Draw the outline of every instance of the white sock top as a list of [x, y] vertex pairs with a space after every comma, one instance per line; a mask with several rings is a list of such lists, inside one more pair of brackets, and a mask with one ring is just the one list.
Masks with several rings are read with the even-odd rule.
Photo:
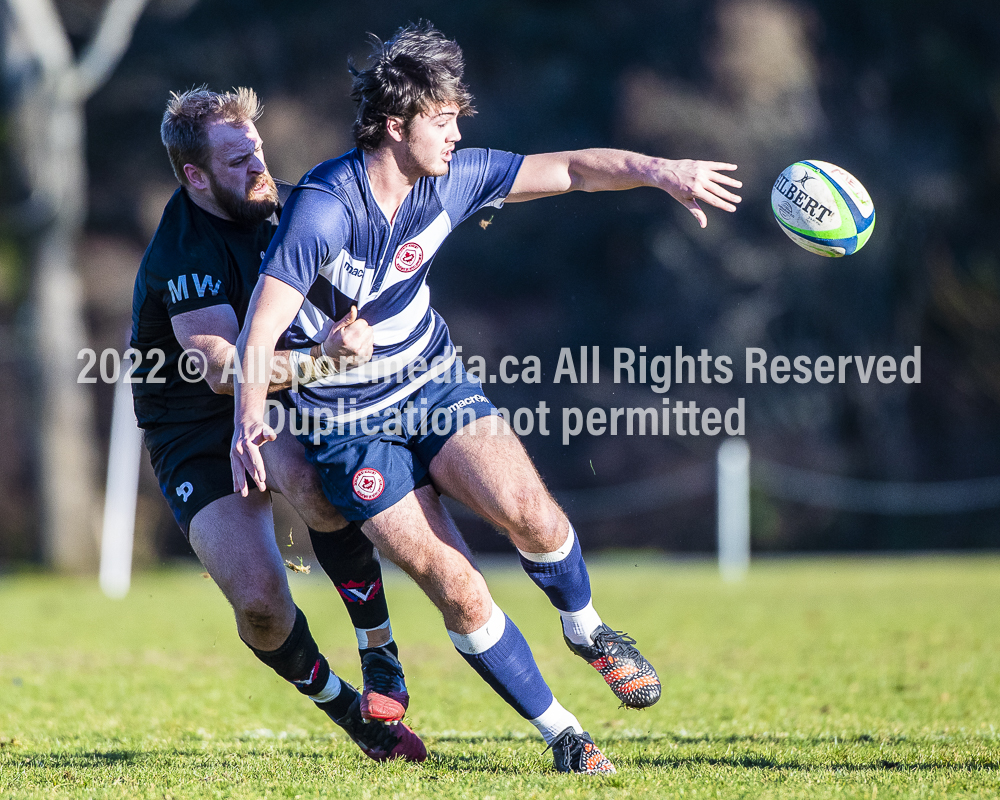
[[455, 647], [462, 653], [471, 655], [483, 653], [497, 643], [504, 634], [506, 622], [506, 617], [504, 613], [494, 602], [490, 618], [481, 628], [468, 634], [460, 634], [449, 630], [448, 633]]
[[340, 693], [342, 688], [342, 684], [338, 676], [331, 670], [326, 685], [318, 694], [309, 696], [315, 703], [323, 703], [328, 702], [336, 698]]
[[532, 553], [523, 551], [518, 548], [518, 552], [527, 560], [537, 563], [552, 563], [564, 560], [569, 554], [571, 550], [576, 536], [572, 524], [570, 524], [568, 536], [563, 545], [554, 552], [546, 553]]

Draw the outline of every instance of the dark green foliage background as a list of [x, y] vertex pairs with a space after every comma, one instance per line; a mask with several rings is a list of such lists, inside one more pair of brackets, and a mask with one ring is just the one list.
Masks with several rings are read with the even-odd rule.
[[[350, 147], [347, 57], [364, 58], [366, 31], [386, 37], [406, 21], [427, 18], [463, 45], [479, 114], [463, 123], [463, 144], [533, 152], [593, 146], [625, 147], [667, 156], [733, 160], [740, 164], [744, 202], [736, 216], [710, 210], [705, 232], [671, 199], [650, 190], [599, 196], [576, 195], [502, 209], [485, 230], [472, 221], [455, 231], [430, 275], [433, 297], [467, 356], [480, 353], [494, 369], [503, 355], [538, 355], [546, 369], [542, 385], [490, 386], [497, 405], [566, 407], [661, 406], [649, 388], [611, 384], [611, 348], [645, 346], [650, 355], [708, 351], [732, 356], [738, 372], [733, 383], [674, 387], [669, 397], [724, 409], [747, 398], [747, 438], [755, 455], [821, 472], [880, 480], [938, 481], [1000, 474], [1000, 264], [993, 236], [1000, 225], [1000, 14], [989, 2], [670, 2], [357, 3], [163, 0], [142, 17], [130, 50], [111, 81], [88, 105], [92, 236], [123, 238], [140, 251], [151, 232], [148, 217], [174, 182], [158, 139], [158, 123], [168, 91], [204, 83], [216, 88], [251, 84], [265, 100], [265, 151], [277, 176], [295, 181], [305, 168]], [[840, 513], [786, 503], [755, 495], [757, 548], [783, 550], [993, 547], [1000, 543], [1000, 512], [901, 518]], [[878, 214], [875, 235], [863, 251], [848, 259], [826, 260], [797, 249], [780, 232], [769, 214], [769, 186], [783, 167], [803, 157], [833, 161], [855, 173], [873, 194]], [[568, 446], [534, 433], [526, 442], [548, 483], [559, 490], [613, 485], [712, 461], [718, 441], [707, 437], [581, 437]], [[762, 107], [746, 100], [755, 93], [718, 67], [732, 47], [724, 31], [741, 7], [758, 16], [776, 8], [799, 27], [811, 68], [806, 78], [816, 118], [801, 131], [801, 105]], [[743, 348], [764, 347], [770, 355], [905, 355], [922, 346], [923, 373], [920, 385], [743, 385]], [[580, 528], [586, 546], [633, 545], [699, 551], [713, 547], [712, 500], [708, 496], [642, 515], [625, 509]], [[605, 380], [598, 387], [551, 384], [559, 348], [601, 345]], [[92, 28], [90, 5], [65, 0], [60, 7], [79, 40]], [[162, 542], [176, 540], [147, 478], [144, 487]], [[767, 66], [768, 40], [749, 47], [764, 78], [793, 84]], [[13, 328], [22, 297], [14, 280], [3, 307], [7, 327]], [[95, 311], [93, 321], [99, 339], [125, 322]], [[472, 524], [468, 532], [477, 548], [497, 547], [493, 534]], [[30, 504], [18, 500], [20, 528], [31, 518]], [[120, 270], [117, 290], [130, 292], [128, 266]], [[650, 121], [649, 109], [664, 108], [669, 123]], [[639, 106], [660, 91], [667, 106]], [[11, 414], [26, 413], [10, 398]], [[30, 480], [16, 495], [30, 497]]]

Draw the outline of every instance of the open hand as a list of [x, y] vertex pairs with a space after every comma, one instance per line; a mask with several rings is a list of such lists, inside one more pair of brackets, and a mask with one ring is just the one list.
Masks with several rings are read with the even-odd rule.
[[266, 490], [266, 474], [260, 448], [266, 441], [273, 441], [277, 438], [274, 430], [261, 420], [238, 425], [234, 433], [230, 453], [234, 490], [246, 498], [249, 492], [246, 476], [248, 472], [261, 492]]
[[742, 188], [742, 182], [721, 172], [738, 169], [736, 165], [729, 163], [689, 160], [666, 161], [662, 175], [660, 186], [689, 210], [703, 229], [707, 224], [707, 217], [699, 205], [698, 200], [726, 211], [732, 212], [736, 210], [736, 204], [741, 202], [741, 198], [724, 187]]

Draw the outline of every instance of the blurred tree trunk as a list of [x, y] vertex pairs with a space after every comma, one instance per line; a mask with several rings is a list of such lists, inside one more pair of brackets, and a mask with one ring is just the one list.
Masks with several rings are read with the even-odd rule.
[[4, 0], [11, 13], [13, 40], [4, 57], [5, 71], [19, 58], [20, 79], [13, 110], [15, 143], [31, 193], [20, 217], [29, 230], [33, 291], [33, 354], [38, 376], [35, 424], [40, 452], [40, 512], [44, 555], [48, 564], [62, 571], [94, 573], [98, 563], [97, 526], [98, 522], [97, 481], [98, 467], [92, 389], [77, 381], [83, 362], [76, 357], [87, 344], [82, 284], [75, 265], [76, 249], [86, 217], [87, 190], [84, 103], [108, 78], [130, 42], [136, 22], [149, 0], [109, 0], [92, 39], [77, 58], [51, 0]]

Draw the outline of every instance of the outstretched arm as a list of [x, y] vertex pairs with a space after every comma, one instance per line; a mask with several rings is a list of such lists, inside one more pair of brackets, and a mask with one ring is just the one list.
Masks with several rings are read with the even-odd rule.
[[522, 163], [506, 202], [519, 202], [576, 191], [618, 191], [646, 186], [662, 189], [687, 208], [704, 228], [707, 224], [707, 219], [698, 201], [732, 212], [742, 199], [725, 187], [740, 188], [743, 183], [721, 172], [737, 169], [735, 164], [692, 160], [674, 160], [652, 157], [626, 151], [610, 149], [588, 149], [526, 156]]
[[[265, 275], [258, 282], [251, 300], [245, 325], [236, 345], [237, 355], [241, 365], [234, 388], [235, 400], [235, 429], [231, 451], [231, 461], [235, 490], [247, 496], [246, 472], [250, 473], [261, 492], [266, 489], [266, 475], [259, 449], [265, 442], [274, 440], [276, 434], [264, 423], [264, 403], [268, 389], [268, 381], [259, 365], [274, 364], [274, 344], [294, 318], [304, 299], [299, 291], [278, 279]], [[320, 377], [334, 374], [367, 362], [373, 355], [373, 332], [367, 322], [357, 318], [357, 308], [353, 308], [336, 323], [325, 341], [314, 347], [312, 360], [317, 362]]]
[[259, 449], [265, 442], [274, 440], [276, 434], [264, 423], [264, 407], [268, 386], [268, 379], [260, 365], [271, 365], [277, 339], [294, 318], [304, 299], [303, 295], [294, 288], [271, 276], [263, 276], [258, 282], [252, 296], [244, 327], [237, 342], [237, 357], [241, 363], [240, 378], [234, 387], [235, 401], [235, 429], [231, 451], [231, 460], [235, 490], [247, 497], [248, 491], [246, 472], [250, 473], [261, 492], [266, 489], [266, 475]]

